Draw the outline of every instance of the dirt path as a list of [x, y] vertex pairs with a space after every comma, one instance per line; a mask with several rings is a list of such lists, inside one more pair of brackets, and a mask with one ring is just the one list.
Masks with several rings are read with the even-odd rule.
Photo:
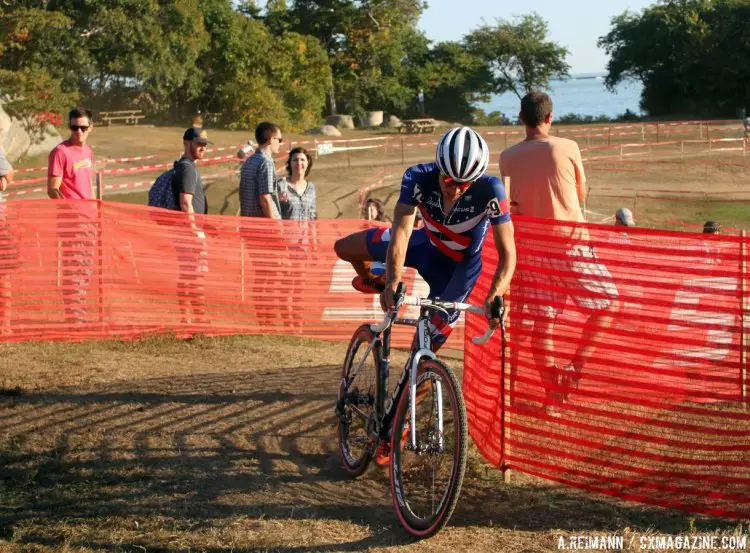
[[[0, 369], [0, 551], [272, 551], [293, 552], [414, 550], [425, 551], [556, 551], [556, 537], [589, 532], [659, 529], [663, 532], [686, 531], [692, 517], [617, 503], [530, 478], [516, 476], [511, 485], [503, 484], [500, 473], [472, 454], [459, 507], [448, 529], [425, 543], [412, 542], [396, 523], [385, 475], [376, 468], [357, 481], [344, 476], [338, 462], [333, 405], [345, 345], [285, 338], [236, 337], [182, 341], [164, 338], [143, 341], [70, 344], [27, 344], [4, 347]], [[708, 527], [724, 528], [711, 520]]]

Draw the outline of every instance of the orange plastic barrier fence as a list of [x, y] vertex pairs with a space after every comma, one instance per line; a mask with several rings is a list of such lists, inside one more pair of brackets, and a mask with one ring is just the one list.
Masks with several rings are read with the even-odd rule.
[[[562, 483], [631, 500], [707, 514], [747, 518], [750, 514], [750, 434], [746, 334], [748, 241], [744, 238], [640, 229], [616, 232], [613, 227], [560, 225], [553, 222], [520, 217], [515, 219], [519, 260], [510, 295], [509, 342], [503, 366], [499, 338], [480, 348], [466, 339], [464, 385], [472, 437], [490, 462]], [[587, 343], [592, 345], [576, 388], [569, 372], [561, 371]], [[610, 310], [590, 311], [603, 294], [612, 300]], [[467, 321], [466, 336], [474, 335], [482, 326], [472, 317]], [[474, 295], [480, 298], [487, 283], [486, 273]], [[493, 250], [485, 249], [485, 259], [491, 267]], [[554, 367], [543, 355], [553, 350]]]
[[[590, 225], [569, 226], [522, 217], [515, 218], [519, 263], [509, 296], [509, 347], [504, 357], [498, 336], [481, 348], [464, 339], [460, 327], [450, 339], [465, 346], [464, 386], [472, 437], [490, 462], [593, 491], [653, 504], [731, 517], [750, 517], [750, 421], [745, 333], [747, 241], [739, 237], [634, 229], [622, 234], [614, 227]], [[353, 271], [333, 255], [334, 240], [368, 224], [360, 221], [318, 221], [303, 224], [221, 216], [196, 216], [197, 233], [184, 214], [118, 203], [27, 200], [6, 203], [0, 233], [0, 342], [39, 339], [76, 340], [143, 336], [158, 332], [217, 335], [241, 333], [300, 335], [347, 341], [356, 326], [381, 317], [376, 297], [359, 294], [350, 287]], [[559, 371], [538, 363], [542, 353], [553, 350], [557, 366], [567, 365], [580, 345], [593, 344], [576, 389], [559, 379]], [[604, 281], [614, 287], [611, 318], [590, 320], [585, 300], [596, 299]], [[484, 272], [471, 299], [478, 302], [485, 295], [496, 260], [494, 247], [486, 247]], [[410, 293], [427, 294], [426, 284], [412, 273], [406, 279]], [[481, 335], [483, 322], [469, 317], [465, 336]], [[402, 329], [395, 340], [404, 347], [410, 340], [409, 329]], [[558, 313], [553, 329], [549, 327], [551, 309]]]
[[[140, 206], [107, 202], [72, 202], [44, 200], [21, 200], [4, 204], [5, 232], [0, 232], [0, 290], [11, 298], [0, 301], [0, 341], [18, 341], [34, 339], [71, 340], [142, 336], [156, 332], [172, 332], [179, 336], [194, 334], [221, 335], [240, 333], [301, 335], [347, 341], [358, 324], [383, 317], [376, 297], [355, 292], [350, 283], [355, 274], [348, 263], [338, 260], [332, 248], [336, 239], [369, 225], [364, 221], [273, 222], [259, 219], [196, 215], [197, 232], [191, 228], [184, 214]], [[412, 270], [407, 277], [408, 287], [427, 294], [427, 285]], [[398, 344], [409, 344], [408, 329], [399, 332]], [[458, 328], [456, 342], [461, 343], [462, 331]]]

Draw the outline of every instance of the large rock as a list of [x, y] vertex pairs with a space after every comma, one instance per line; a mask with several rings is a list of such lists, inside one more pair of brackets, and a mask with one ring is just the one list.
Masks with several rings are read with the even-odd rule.
[[359, 123], [361, 128], [367, 128], [378, 127], [382, 125], [384, 115], [382, 110], [378, 110], [376, 111], [368, 111], [363, 114], [359, 117]]
[[339, 128], [348, 129], [355, 129], [353, 117], [350, 115], [333, 115], [326, 117], [326, 124], [335, 126]]
[[390, 115], [387, 119], [383, 121], [382, 126], [388, 128], [398, 128], [402, 126], [402, 121], [398, 117], [394, 115]]
[[306, 134], [315, 135], [322, 135], [332, 137], [341, 137], [342, 133], [333, 125], [324, 125], [324, 126], [313, 128], [306, 131]]
[[62, 140], [61, 136], [55, 127], [48, 125], [47, 130], [45, 135], [39, 143], [33, 144], [28, 134], [17, 120], [13, 119], [0, 107], [0, 147], [4, 150], [7, 157], [12, 163], [23, 156], [34, 156], [43, 153], [47, 153]]

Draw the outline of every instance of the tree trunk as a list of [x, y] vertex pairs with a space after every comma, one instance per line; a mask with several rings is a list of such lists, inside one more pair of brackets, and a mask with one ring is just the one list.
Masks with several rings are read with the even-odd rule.
[[328, 102], [330, 115], [337, 115], [336, 100], [335, 89], [332, 74], [329, 79]]

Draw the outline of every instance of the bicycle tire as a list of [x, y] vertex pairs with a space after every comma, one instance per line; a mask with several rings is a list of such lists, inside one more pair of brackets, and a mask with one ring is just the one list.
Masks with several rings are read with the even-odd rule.
[[358, 355], [363, 355], [374, 338], [374, 334], [368, 325], [362, 325], [354, 333], [348, 347], [343, 366], [337, 400], [339, 452], [343, 469], [355, 477], [365, 473], [371, 461], [377, 442], [370, 434], [376, 415], [375, 404], [379, 382], [378, 374], [382, 353], [381, 342], [376, 342], [368, 355], [369, 361], [365, 361], [353, 380], [351, 375], [361, 359]]
[[[417, 451], [412, 450], [408, 437], [410, 400], [407, 388], [400, 398], [394, 420], [391, 447], [390, 477], [393, 502], [400, 521], [409, 534], [420, 539], [432, 536], [447, 524], [457, 504], [466, 467], [468, 437], [466, 411], [460, 386], [452, 370], [439, 360], [429, 359], [421, 362], [418, 368], [416, 425]], [[439, 433], [437, 423], [437, 393], [439, 389], [443, 398], [443, 432]], [[439, 457], [452, 460], [445, 475], [437, 477], [436, 470], [442, 468]]]

